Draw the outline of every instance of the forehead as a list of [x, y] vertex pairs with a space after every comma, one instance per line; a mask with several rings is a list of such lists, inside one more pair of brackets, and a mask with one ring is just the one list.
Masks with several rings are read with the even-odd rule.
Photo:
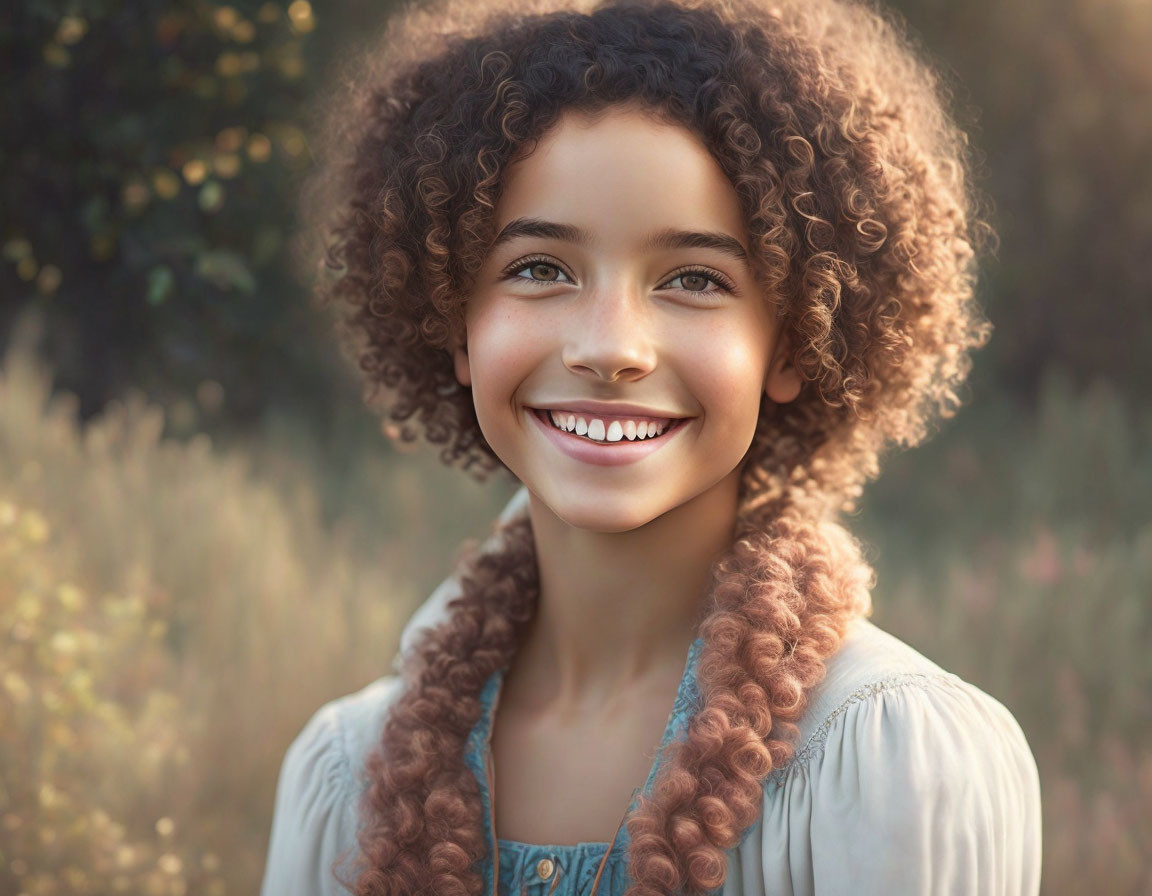
[[632, 241], [639, 230], [669, 229], [726, 231], [744, 243], [747, 234], [738, 194], [719, 165], [695, 133], [634, 107], [612, 107], [595, 115], [569, 110], [544, 134], [531, 153], [508, 166], [496, 212], [497, 230], [518, 217], [532, 217], [586, 228], [599, 241], [611, 245]]

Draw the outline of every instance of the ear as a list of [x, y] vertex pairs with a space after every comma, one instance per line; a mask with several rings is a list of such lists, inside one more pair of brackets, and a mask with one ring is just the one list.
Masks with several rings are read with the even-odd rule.
[[764, 383], [764, 391], [769, 399], [778, 404], [784, 404], [795, 400], [801, 391], [803, 380], [799, 372], [792, 362], [793, 354], [790, 341], [786, 333], [781, 332], [776, 342]]
[[470, 387], [472, 383], [467, 347], [466, 338], [462, 336], [457, 341], [452, 351], [455, 375], [458, 382], [461, 386]]

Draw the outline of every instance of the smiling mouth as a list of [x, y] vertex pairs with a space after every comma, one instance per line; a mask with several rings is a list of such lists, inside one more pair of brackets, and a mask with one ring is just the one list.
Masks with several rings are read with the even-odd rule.
[[599, 416], [583, 413], [532, 408], [532, 412], [546, 424], [569, 435], [597, 444], [648, 442], [661, 438], [684, 422], [684, 418], [656, 419], [652, 418]]

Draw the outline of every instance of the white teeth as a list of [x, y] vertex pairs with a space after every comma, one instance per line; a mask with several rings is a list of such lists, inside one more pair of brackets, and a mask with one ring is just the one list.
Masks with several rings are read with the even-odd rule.
[[665, 422], [663, 426], [652, 421], [614, 420], [607, 425], [603, 419], [593, 418], [589, 419], [570, 413], [549, 410], [548, 413], [553, 425], [565, 432], [573, 432], [580, 436], [585, 436], [592, 440], [603, 442], [617, 442], [622, 440], [637, 441], [654, 437], [663, 433], [672, 421]]

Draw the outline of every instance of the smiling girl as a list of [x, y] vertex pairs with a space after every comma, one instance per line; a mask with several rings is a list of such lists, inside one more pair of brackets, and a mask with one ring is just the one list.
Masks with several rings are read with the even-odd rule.
[[523, 485], [489, 542], [431, 597], [404, 632], [396, 674], [321, 708], [289, 749], [281, 773], [263, 894], [360, 894], [1030, 894], [1039, 891], [1039, 791], [1035, 763], [1018, 725], [1001, 704], [869, 623], [871, 572], [836, 516], [853, 505], [887, 445], [918, 443], [935, 417], [949, 412], [987, 327], [972, 303], [975, 252], [985, 231], [973, 212], [962, 136], [948, 120], [938, 84], [891, 21], [867, 7], [830, 0], [694, 2], [464, 4], [407, 10], [335, 114], [332, 159], [317, 182], [333, 277], [325, 295], [346, 302], [362, 368], [404, 436], [440, 444], [444, 460], [483, 474], [502, 467]]

